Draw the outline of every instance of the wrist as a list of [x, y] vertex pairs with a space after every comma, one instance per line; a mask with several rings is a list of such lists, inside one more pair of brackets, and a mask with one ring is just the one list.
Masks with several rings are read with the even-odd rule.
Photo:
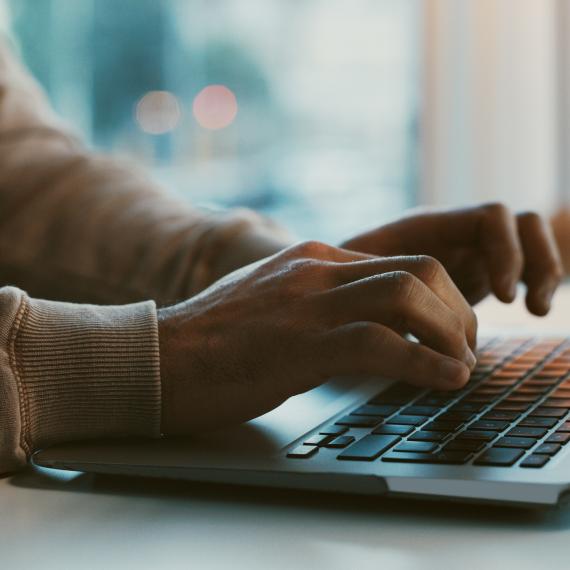
[[286, 230], [270, 220], [250, 211], [244, 210], [236, 213], [237, 223], [235, 235], [227, 237], [228, 244], [221, 249], [212, 266], [208, 285], [228, 274], [240, 268], [275, 254], [292, 245], [297, 241]]

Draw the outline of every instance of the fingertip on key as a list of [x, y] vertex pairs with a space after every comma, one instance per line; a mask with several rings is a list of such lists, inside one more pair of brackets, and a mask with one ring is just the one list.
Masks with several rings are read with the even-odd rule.
[[510, 275], [504, 275], [497, 280], [493, 288], [496, 296], [501, 301], [505, 303], [511, 303], [515, 300], [517, 293], [517, 280]]
[[450, 358], [446, 358], [440, 365], [441, 381], [443, 389], [450, 389], [448, 390], [458, 389], [465, 385], [468, 380], [470, 375], [470, 371], [466, 364]]
[[465, 359], [464, 359], [467, 366], [468, 366], [469, 370], [473, 370], [475, 367], [477, 362], [476, 357], [472, 350], [468, 347], [466, 350]]

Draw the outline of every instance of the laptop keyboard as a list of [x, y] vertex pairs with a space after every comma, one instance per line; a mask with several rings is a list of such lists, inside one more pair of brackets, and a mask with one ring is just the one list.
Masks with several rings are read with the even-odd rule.
[[379, 461], [401, 463], [444, 464], [534, 468], [541, 468], [562, 450], [570, 438], [570, 339], [497, 338], [484, 341], [478, 351], [478, 361], [468, 383], [461, 390], [449, 392], [431, 391], [403, 384], [395, 384], [326, 426], [287, 454], [290, 459], [307, 459], [313, 457], [323, 448], [338, 450], [337, 460], [346, 461]]

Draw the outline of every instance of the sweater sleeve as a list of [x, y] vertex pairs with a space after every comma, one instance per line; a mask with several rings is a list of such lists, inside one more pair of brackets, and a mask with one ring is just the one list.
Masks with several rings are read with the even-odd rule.
[[119, 306], [79, 305], [33, 299], [19, 289], [6, 287], [0, 290], [0, 474], [14, 471], [23, 466], [34, 450], [61, 442], [93, 438], [131, 436], [156, 437], [160, 436], [160, 414], [161, 406], [158, 333], [155, 304], [150, 302]]
[[196, 209], [158, 186], [141, 167], [90, 151], [55, 116], [42, 91], [0, 38], [0, 283], [17, 285], [33, 296], [68, 301], [109, 304], [124, 303], [153, 299], [161, 305], [194, 295], [225, 273], [277, 251], [292, 242], [286, 233], [271, 222], [251, 211], [243, 209], [224, 213], [208, 213]]

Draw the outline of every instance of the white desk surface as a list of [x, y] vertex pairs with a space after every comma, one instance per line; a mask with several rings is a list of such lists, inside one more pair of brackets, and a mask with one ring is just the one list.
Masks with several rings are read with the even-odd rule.
[[[0, 568], [15, 570], [37, 568], [53, 570], [82, 569], [243, 569], [412, 570], [423, 569], [500, 570], [570, 567], [570, 508], [544, 512], [524, 511], [499, 507], [452, 505], [436, 502], [402, 501], [309, 493], [131, 479], [30, 469], [0, 482]], [[479, 311], [482, 324], [532, 324], [519, 308], [499, 309], [494, 302], [484, 304]], [[558, 299], [555, 314], [540, 324], [540, 328], [564, 329], [566, 318], [570, 316], [570, 288]]]

